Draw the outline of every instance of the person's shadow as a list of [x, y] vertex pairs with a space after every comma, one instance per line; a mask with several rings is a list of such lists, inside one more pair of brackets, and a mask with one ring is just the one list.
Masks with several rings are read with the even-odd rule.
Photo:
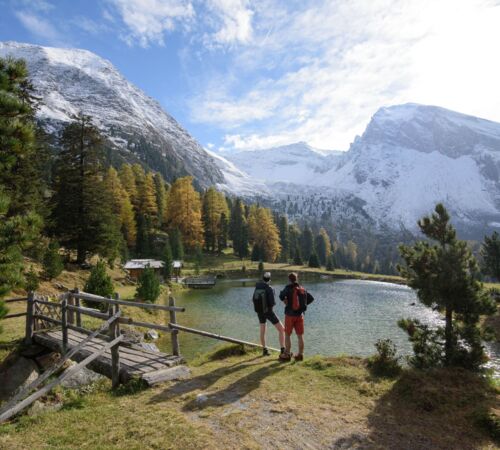
[[[250, 367], [260, 367], [249, 374], [239, 379], [223, 389], [207, 396], [209, 401], [205, 401], [203, 407], [207, 404], [213, 405], [220, 402], [223, 398], [231, 399], [228, 403], [235, 401], [242, 397], [257, 387], [262, 379], [278, 370], [280, 363], [277, 361], [262, 360], [261, 364], [254, 362], [262, 357], [255, 357], [231, 365], [220, 367], [210, 372], [176, 384], [171, 386], [154, 396], [149, 401], [150, 404], [160, 403], [189, 393], [198, 390], [204, 391], [222, 378]], [[184, 409], [192, 409], [196, 403], [194, 400], [184, 406]]]

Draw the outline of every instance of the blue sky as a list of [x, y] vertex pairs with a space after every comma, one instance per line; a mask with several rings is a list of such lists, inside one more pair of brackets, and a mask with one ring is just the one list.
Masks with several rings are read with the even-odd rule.
[[437, 105], [500, 122], [500, 60], [498, 56], [500, 37], [500, 0], [254, 0], [0, 0], [0, 40], [12, 40], [52, 46], [85, 48], [109, 60], [132, 82], [156, 99], [204, 146], [223, 151], [263, 148], [305, 140], [318, 148], [346, 150], [356, 134], [362, 133], [371, 116], [381, 106], [409, 102]]

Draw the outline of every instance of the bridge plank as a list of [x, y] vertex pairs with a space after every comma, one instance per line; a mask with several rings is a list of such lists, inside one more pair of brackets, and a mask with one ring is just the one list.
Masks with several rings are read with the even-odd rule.
[[[120, 357], [120, 380], [125, 382], [134, 377], [142, 377], [152, 372], [155, 372], [173, 367], [182, 363], [183, 359], [179, 357], [162, 353], [152, 352], [135, 345], [130, 346], [126, 346], [122, 344], [119, 349]], [[54, 350], [59, 351], [62, 340], [62, 334], [61, 330], [53, 329], [47, 331], [35, 334], [34, 340], [38, 343]], [[111, 350], [106, 350], [88, 366], [92, 369], [109, 377], [111, 376]], [[88, 342], [72, 357], [77, 361], [81, 361], [103, 346], [108, 340], [103, 338], [95, 337]], [[78, 345], [88, 335], [72, 330], [68, 330], [68, 350]]]

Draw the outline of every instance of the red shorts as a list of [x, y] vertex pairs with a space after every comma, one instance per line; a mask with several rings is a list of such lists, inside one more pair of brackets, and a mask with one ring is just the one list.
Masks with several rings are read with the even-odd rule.
[[303, 335], [304, 333], [304, 319], [303, 315], [297, 316], [293, 316], [285, 315], [285, 332], [287, 335], [291, 335], [294, 329], [297, 335]]

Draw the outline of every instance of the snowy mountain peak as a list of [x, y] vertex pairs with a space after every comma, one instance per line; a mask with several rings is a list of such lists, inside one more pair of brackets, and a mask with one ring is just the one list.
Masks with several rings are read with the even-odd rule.
[[26, 59], [32, 81], [37, 93], [43, 100], [37, 116], [48, 131], [58, 133], [64, 124], [69, 122], [74, 114], [81, 112], [90, 116], [108, 139], [111, 149], [115, 151], [117, 158], [131, 162], [139, 161], [164, 175], [168, 181], [180, 176], [193, 175], [201, 187], [223, 182], [224, 178], [212, 157], [167, 113], [163, 109], [159, 103], [126, 80], [110, 62], [86, 50], [54, 48], [14, 42], [0, 42], [0, 57], [9, 56]]
[[374, 115], [361, 139], [357, 139], [356, 143], [362, 142], [366, 144], [374, 145], [381, 144], [409, 148], [426, 153], [437, 152], [450, 157], [455, 158], [465, 155], [471, 155], [485, 147], [495, 147], [500, 145], [500, 129], [497, 123], [445, 109], [440, 107], [410, 103], [406, 104], [380, 108]]

